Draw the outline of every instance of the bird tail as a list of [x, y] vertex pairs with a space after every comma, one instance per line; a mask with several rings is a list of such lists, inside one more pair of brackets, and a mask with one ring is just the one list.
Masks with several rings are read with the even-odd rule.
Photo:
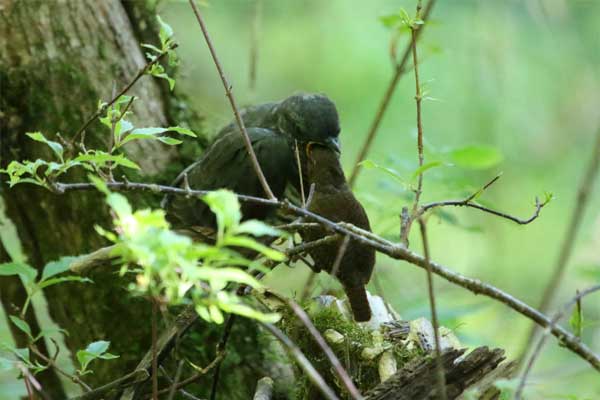
[[349, 300], [350, 305], [354, 316], [354, 320], [358, 322], [363, 322], [367, 321], [371, 319], [371, 311], [366, 291], [365, 286], [359, 286], [355, 287], [345, 287], [345, 291]]

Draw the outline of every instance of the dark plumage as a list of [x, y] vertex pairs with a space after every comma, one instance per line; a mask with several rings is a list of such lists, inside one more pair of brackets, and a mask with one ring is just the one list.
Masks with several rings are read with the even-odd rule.
[[[306, 174], [309, 183], [315, 185], [309, 206], [309, 210], [336, 222], [344, 221], [366, 230], [370, 230], [370, 225], [367, 214], [362, 206], [354, 196], [347, 183], [342, 169], [337, 154], [329, 149], [317, 145], [309, 148], [306, 165], [307, 169]], [[350, 239], [335, 274], [343, 286], [348, 298], [356, 321], [368, 321], [371, 317], [371, 312], [367, 298], [365, 286], [370, 279], [375, 264], [375, 250], [355, 240]], [[342, 238], [333, 243], [317, 247], [309, 251], [315, 265], [315, 273], [324, 270], [331, 274], [340, 247], [342, 243]], [[302, 234], [304, 241], [311, 241], [316, 240], [329, 234], [323, 227], [308, 229]]]
[[[333, 102], [324, 95], [314, 94], [297, 94], [278, 102], [264, 104], [247, 108], [241, 114], [260, 165], [275, 196], [280, 198], [289, 186], [299, 192], [299, 178], [294, 152], [296, 141], [301, 149], [305, 149], [308, 143], [317, 143], [339, 152], [338, 137], [340, 131], [338, 114]], [[183, 186], [183, 177], [186, 173], [191, 188], [209, 190], [223, 188], [227, 188], [241, 194], [264, 197], [264, 192], [257, 178], [245, 148], [243, 139], [236, 124], [231, 123], [222, 129], [200, 159], [184, 170], [173, 184]], [[169, 220], [175, 228], [184, 228], [192, 226], [214, 226], [214, 217], [206, 205], [200, 199], [166, 196], [163, 202]], [[274, 211], [268, 207], [248, 203], [243, 203], [242, 210], [244, 218], [266, 219]]]

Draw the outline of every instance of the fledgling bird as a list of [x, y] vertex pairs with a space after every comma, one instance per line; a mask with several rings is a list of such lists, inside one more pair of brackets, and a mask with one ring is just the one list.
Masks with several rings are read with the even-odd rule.
[[[259, 163], [274, 195], [280, 199], [288, 189], [300, 194], [300, 182], [297, 164], [295, 157], [295, 147], [297, 142], [302, 156], [308, 143], [317, 143], [339, 153], [338, 137], [340, 130], [338, 113], [334, 104], [329, 98], [320, 94], [296, 94], [279, 102], [267, 103], [250, 107], [242, 111], [242, 116]], [[232, 122], [220, 130], [215, 139], [199, 160], [185, 169], [173, 184], [183, 187], [185, 174], [191, 188], [209, 190], [226, 188], [240, 194], [263, 197], [265, 193], [254, 171], [241, 134], [236, 124]], [[186, 228], [192, 226], [214, 227], [215, 223], [214, 216], [205, 203], [196, 198], [166, 196], [163, 201], [163, 206], [167, 211], [167, 217], [174, 228]], [[266, 219], [273, 215], [273, 208], [251, 203], [242, 203], [242, 212], [244, 219]]]
[[[306, 171], [307, 183], [315, 185], [308, 207], [309, 210], [334, 222], [348, 222], [360, 228], [371, 231], [368, 217], [360, 202], [356, 199], [347, 183], [336, 152], [318, 145], [310, 145], [307, 152]], [[368, 321], [371, 317], [371, 311], [367, 297], [365, 286], [369, 282], [375, 263], [375, 250], [355, 240], [350, 238], [336, 271], [332, 271], [343, 239], [339, 239], [334, 242], [313, 248], [309, 253], [313, 259], [315, 272], [326, 271], [330, 273], [335, 273], [336, 278], [340, 281], [348, 298], [355, 320], [359, 322]], [[319, 239], [329, 234], [324, 227], [306, 229], [301, 235], [305, 241], [311, 241]]]

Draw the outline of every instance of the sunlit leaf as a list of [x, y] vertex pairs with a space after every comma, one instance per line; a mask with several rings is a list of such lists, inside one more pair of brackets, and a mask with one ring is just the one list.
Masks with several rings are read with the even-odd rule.
[[285, 234], [285, 232], [277, 229], [262, 221], [258, 220], [249, 220], [242, 222], [239, 226], [235, 228], [234, 233], [238, 234], [242, 233], [250, 234], [254, 236], [273, 236], [277, 237]]
[[583, 314], [582, 310], [579, 306], [578, 303], [574, 308], [570, 318], [569, 323], [573, 331], [578, 338], [581, 338], [584, 323], [583, 322]]
[[72, 263], [78, 257], [67, 256], [61, 258], [58, 260], [50, 262], [46, 264], [43, 270], [41, 279], [42, 281], [61, 273], [65, 271], [69, 270], [69, 268]]
[[17, 328], [27, 334], [28, 337], [33, 340], [32, 332], [30, 327], [28, 323], [24, 320], [16, 316], [10, 315], [9, 317], [10, 319]]
[[24, 263], [18, 262], [11, 262], [0, 264], [0, 276], [19, 275], [23, 280], [26, 284], [34, 281], [37, 275], [37, 270], [28, 265]]
[[371, 160], [365, 160], [361, 162], [360, 161], [359, 165], [367, 169], [375, 169], [384, 172], [395, 179], [398, 182], [404, 186], [408, 185], [397, 171], [391, 168], [385, 167], [378, 164]]
[[449, 155], [452, 162], [458, 166], [464, 168], [477, 170], [490, 168], [500, 163], [503, 159], [503, 155], [497, 148], [483, 145], [472, 145], [455, 149], [449, 152]]
[[163, 21], [161, 17], [157, 14], [157, 20], [159, 24], [159, 38], [164, 49], [168, 41], [173, 35], [173, 30], [170, 25]]
[[417, 178], [418, 176], [431, 169], [434, 168], [446, 165], [444, 162], [437, 160], [439, 161], [434, 161], [426, 163], [418, 168], [413, 172], [412, 177], [413, 180]]
[[25, 134], [32, 139], [36, 141], [41, 142], [47, 144], [58, 157], [63, 162], [63, 154], [64, 150], [62, 145], [60, 143], [49, 140], [40, 132], [29, 132]]

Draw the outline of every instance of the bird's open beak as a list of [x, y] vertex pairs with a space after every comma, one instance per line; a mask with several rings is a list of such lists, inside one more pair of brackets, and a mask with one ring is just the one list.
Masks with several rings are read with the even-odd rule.
[[341, 152], [341, 149], [339, 139], [338, 137], [329, 137], [325, 142], [326, 147], [332, 150], [338, 154], [342, 153]]
[[308, 142], [305, 149], [306, 151], [306, 156], [311, 159], [311, 153], [312, 147], [316, 145], [325, 147], [333, 151], [339, 156], [340, 154], [340, 146], [338, 138], [334, 138], [330, 137], [324, 142]]

